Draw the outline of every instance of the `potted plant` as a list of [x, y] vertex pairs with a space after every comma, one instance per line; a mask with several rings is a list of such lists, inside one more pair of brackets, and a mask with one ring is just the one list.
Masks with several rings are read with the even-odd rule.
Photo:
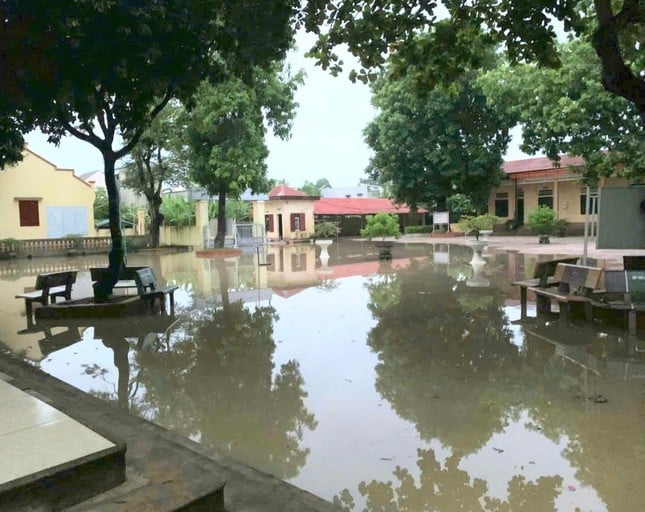
[[465, 236], [472, 236], [475, 240], [479, 240], [480, 235], [487, 236], [492, 233], [493, 227], [498, 219], [494, 216], [487, 213], [477, 216], [466, 215], [461, 218], [458, 224], [459, 229], [467, 235]]
[[530, 229], [539, 235], [539, 244], [545, 244], [550, 243], [549, 235], [553, 233], [556, 223], [555, 211], [549, 207], [541, 204], [538, 208], [529, 214], [527, 223]]
[[569, 222], [565, 219], [558, 219], [557, 221], [556, 219], [554, 226], [554, 230], [558, 237], [564, 237], [566, 236], [566, 232], [569, 225]]
[[391, 259], [391, 250], [393, 243], [384, 239], [391, 237], [398, 238], [400, 235], [400, 229], [398, 219], [396, 215], [392, 215], [384, 212], [380, 212], [375, 215], [367, 217], [367, 224], [365, 228], [361, 230], [361, 236], [369, 239], [380, 238], [380, 242], [376, 243], [379, 248], [379, 259]]

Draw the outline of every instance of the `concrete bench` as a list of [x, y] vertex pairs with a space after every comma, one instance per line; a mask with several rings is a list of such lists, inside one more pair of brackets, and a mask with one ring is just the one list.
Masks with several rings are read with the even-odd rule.
[[26, 314], [29, 322], [32, 318], [32, 304], [35, 302], [45, 305], [49, 304], [50, 297], [53, 303], [57, 297], [61, 297], [67, 300], [71, 300], [72, 287], [76, 280], [77, 270], [66, 271], [40, 274], [37, 276], [34, 291], [17, 294], [14, 298], [20, 298], [25, 300]]
[[558, 302], [560, 309], [560, 319], [569, 320], [571, 316], [571, 304], [576, 303], [584, 304], [586, 320], [593, 320], [591, 293], [595, 290], [599, 289], [602, 282], [603, 272], [602, 268], [559, 263], [552, 280], [558, 283], [556, 287], [529, 287], [528, 290], [536, 294], [538, 316], [551, 313], [551, 301]]
[[610, 271], [605, 278], [605, 287], [602, 291], [592, 294], [593, 301], [592, 305], [598, 308], [624, 312], [626, 319], [629, 333], [634, 335], [637, 333], [638, 321], [638, 313], [645, 312], [645, 270], [626, 270], [622, 271]]
[[537, 287], [544, 288], [550, 286], [556, 286], [558, 283], [554, 281], [553, 276], [556, 270], [558, 264], [562, 263], [571, 264], [577, 263], [578, 257], [572, 257], [570, 258], [565, 258], [543, 261], [537, 263], [534, 269], [533, 278], [514, 282], [513, 284], [520, 287], [521, 320], [525, 320], [527, 316], [527, 289], [531, 287]]
[[[137, 289], [137, 285], [135, 279], [135, 271], [148, 267], [138, 266], [134, 267], [124, 267], [120, 270], [117, 283], [114, 286], [115, 289]], [[108, 268], [104, 267], [94, 267], [89, 269], [92, 283], [92, 285], [103, 280], [108, 272]]]
[[158, 286], [153, 270], [149, 266], [135, 271], [135, 279], [139, 295], [149, 309], [154, 312], [155, 303], [159, 300], [160, 306], [160, 312], [166, 313], [166, 296], [168, 296], [170, 301], [170, 313], [174, 315], [174, 293], [178, 288], [178, 286], [166, 286], [162, 287]]

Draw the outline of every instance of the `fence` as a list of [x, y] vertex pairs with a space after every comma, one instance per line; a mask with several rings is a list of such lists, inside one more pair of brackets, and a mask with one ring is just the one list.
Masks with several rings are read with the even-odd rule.
[[[4, 259], [14, 257], [23, 258], [70, 255], [100, 254], [108, 252], [112, 245], [110, 237], [71, 237], [69, 238], [45, 239], [17, 240], [0, 240], [0, 258]], [[148, 236], [134, 236], [125, 238], [126, 248], [136, 250], [148, 246]]]

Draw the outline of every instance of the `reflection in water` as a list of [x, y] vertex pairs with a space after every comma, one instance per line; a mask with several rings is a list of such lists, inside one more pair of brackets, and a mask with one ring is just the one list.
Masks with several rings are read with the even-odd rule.
[[[492, 253], [473, 269], [471, 248], [444, 245], [396, 246], [392, 262], [381, 263], [371, 245], [333, 242], [323, 263], [315, 244], [267, 248], [267, 266], [257, 266], [257, 254], [224, 261], [203, 261], [189, 254], [163, 256], [152, 262], [159, 275], [182, 285], [177, 294], [179, 316], [163, 325], [146, 325], [139, 320], [53, 328], [46, 332], [23, 332], [25, 320], [13, 302], [3, 309], [16, 311], [0, 327], [0, 337], [28, 356], [39, 353], [42, 369], [149, 419], [331, 500], [347, 511], [490, 510], [494, 511], [645, 510], [645, 496], [639, 490], [645, 475], [645, 376], [642, 340], [599, 331], [598, 326], [511, 323], [519, 316], [518, 293], [509, 283], [531, 273], [535, 260], [516, 254]], [[33, 282], [33, 275], [4, 278], [0, 270], [1, 285], [11, 293]], [[144, 257], [131, 257], [131, 264], [146, 264]], [[474, 276], [488, 285], [472, 286]]]

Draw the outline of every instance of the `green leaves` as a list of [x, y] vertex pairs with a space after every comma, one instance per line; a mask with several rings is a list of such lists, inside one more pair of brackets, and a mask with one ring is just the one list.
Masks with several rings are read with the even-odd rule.
[[391, 183], [395, 199], [409, 204], [445, 207], [446, 198], [460, 192], [471, 200], [476, 209], [481, 209], [487, 198], [489, 190], [500, 181], [502, 157], [509, 140], [508, 128], [512, 123], [505, 111], [488, 104], [485, 96], [473, 81], [465, 77], [454, 83], [455, 92], [451, 94], [439, 88], [425, 92], [419, 91], [416, 77], [407, 75], [399, 78], [387, 74], [374, 84], [373, 104], [381, 111], [365, 130], [365, 140], [374, 152], [369, 169], [370, 174], [382, 183]]

